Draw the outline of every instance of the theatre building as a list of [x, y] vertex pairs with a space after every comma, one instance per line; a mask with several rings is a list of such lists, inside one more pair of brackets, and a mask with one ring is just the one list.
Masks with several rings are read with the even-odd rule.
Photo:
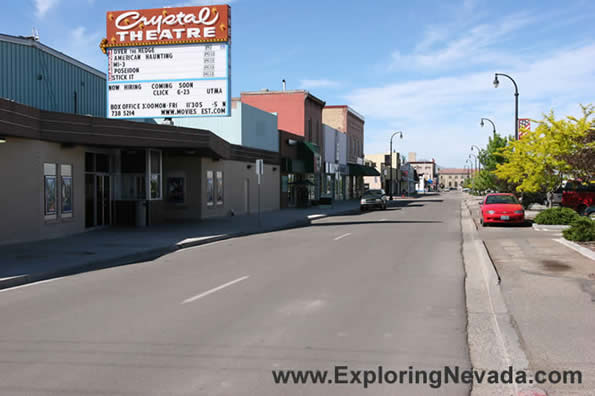
[[276, 139], [265, 149], [230, 143], [210, 130], [184, 127], [153, 122], [137, 122], [105, 118], [105, 76], [101, 72], [43, 45], [33, 38], [0, 36], [0, 181], [3, 186], [0, 192], [0, 244], [52, 238], [114, 225], [143, 226], [170, 222], [193, 221], [218, 216], [238, 215], [257, 212], [258, 189], [254, 163], [256, 159], [263, 159], [265, 164], [261, 196], [261, 210], [279, 209], [280, 171], [281, 163]]

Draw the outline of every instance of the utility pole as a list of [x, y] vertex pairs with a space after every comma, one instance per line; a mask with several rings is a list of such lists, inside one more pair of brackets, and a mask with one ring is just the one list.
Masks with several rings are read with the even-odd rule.
[[262, 226], [261, 221], [261, 179], [263, 175], [264, 171], [264, 164], [262, 159], [257, 159], [256, 162], [256, 171], [258, 182], [258, 225], [259, 229]]
[[392, 143], [393, 137], [398, 134], [399, 134], [401, 139], [402, 139], [403, 135], [402, 131], [397, 131], [391, 135], [390, 142], [390, 165], [389, 169], [390, 175], [390, 185], [389, 183], [390, 190], [390, 199], [392, 202], [393, 198], [393, 183], [392, 162], [393, 156]]

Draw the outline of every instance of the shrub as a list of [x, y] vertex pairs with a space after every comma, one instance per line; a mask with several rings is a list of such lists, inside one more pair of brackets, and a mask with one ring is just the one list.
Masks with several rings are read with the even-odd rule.
[[580, 217], [575, 211], [569, 208], [560, 207], [554, 208], [547, 209], [538, 214], [535, 218], [535, 223], [539, 224], [552, 225], [569, 225]]
[[581, 217], [572, 223], [571, 227], [563, 231], [563, 236], [567, 239], [573, 241], [585, 242], [588, 241], [595, 241], [595, 221], [594, 221], [587, 217]]

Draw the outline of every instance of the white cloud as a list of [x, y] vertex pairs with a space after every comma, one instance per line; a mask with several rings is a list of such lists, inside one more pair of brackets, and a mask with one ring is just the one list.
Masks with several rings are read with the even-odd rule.
[[69, 40], [64, 52], [72, 57], [100, 70], [104, 70], [106, 62], [105, 57], [99, 49], [99, 44], [105, 32], [101, 31], [89, 32], [86, 27], [79, 25], [71, 30], [68, 35]]
[[337, 87], [341, 84], [340, 83], [336, 81], [325, 79], [302, 79], [304, 80], [300, 80], [300, 88], [306, 89], [321, 88], [328, 88]]
[[508, 134], [514, 132], [514, 89], [511, 82], [501, 77], [498, 90], [493, 87], [494, 72], [506, 73], [512, 76], [518, 84], [520, 93], [519, 114], [520, 118], [542, 119], [542, 114], [553, 108], [560, 117], [572, 109], [578, 110], [578, 103], [591, 103], [595, 89], [595, 44], [574, 48], [569, 48], [539, 55], [523, 62], [518, 61], [505, 68], [501, 67], [488, 70], [429, 79], [425, 79], [357, 89], [345, 96], [346, 102], [368, 117], [366, 132], [366, 153], [385, 148], [387, 130], [402, 129], [408, 138], [403, 141], [404, 147], [410, 151], [418, 151], [422, 157], [436, 157], [441, 164], [461, 167], [469, 151], [469, 144], [485, 144], [492, 128], [479, 128], [480, 117], [488, 117], [494, 121], [499, 132]]
[[476, 24], [463, 29], [459, 26], [449, 25], [439, 25], [431, 26], [427, 29], [423, 38], [416, 46], [415, 50], [409, 54], [402, 54], [399, 50], [392, 53], [392, 61], [389, 67], [393, 69], [409, 68], [442, 69], [453, 66], [475, 64], [508, 64], [516, 59], [508, 56], [500, 50], [494, 50], [495, 43], [501, 45], [503, 41], [513, 33], [535, 23], [537, 19], [531, 15], [519, 13], [515, 15], [509, 15], [494, 24]]
[[36, 12], [37, 17], [40, 18], [44, 17], [47, 12], [52, 8], [56, 6], [59, 2], [59, 0], [34, 0], [35, 4]]

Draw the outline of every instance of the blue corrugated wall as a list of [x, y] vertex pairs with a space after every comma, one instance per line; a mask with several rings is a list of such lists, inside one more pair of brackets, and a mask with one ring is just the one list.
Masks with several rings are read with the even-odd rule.
[[105, 79], [75, 65], [69, 63], [53, 55], [34, 47], [8, 42], [0, 41], [0, 97], [9, 99], [44, 110], [75, 113], [75, 91], [77, 103], [77, 113], [102, 117], [106, 117], [106, 84]]

